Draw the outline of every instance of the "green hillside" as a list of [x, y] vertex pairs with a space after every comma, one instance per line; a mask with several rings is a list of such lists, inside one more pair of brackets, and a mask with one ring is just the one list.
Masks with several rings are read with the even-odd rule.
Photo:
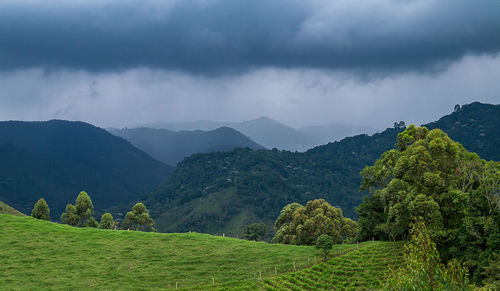
[[22, 213], [13, 208], [1, 201], [0, 202], [0, 214], [8, 214], [18, 216], [24, 216], [26, 215]]
[[[18, 217], [1, 214], [0, 219], [0, 275], [0, 286], [5, 289], [48, 290], [76, 289], [80, 290], [89, 288], [118, 290], [175, 288], [176, 281], [180, 290], [185, 288], [204, 289], [208, 287], [240, 286], [254, 286], [261, 275], [264, 279], [275, 275], [275, 269], [278, 274], [292, 271], [294, 261], [298, 270], [312, 264], [319, 252], [312, 247], [271, 244], [194, 233], [168, 234], [104, 230], [88, 228], [77, 228], [39, 220], [29, 217]], [[356, 245], [341, 245], [343, 251]], [[340, 246], [336, 245], [333, 252], [337, 252]]]
[[403, 243], [381, 242], [370, 242], [358, 250], [354, 250], [329, 261], [298, 272], [288, 274], [269, 279], [264, 280], [264, 284], [267, 290], [373, 290], [382, 288], [388, 272], [391, 268], [396, 268], [403, 260]]

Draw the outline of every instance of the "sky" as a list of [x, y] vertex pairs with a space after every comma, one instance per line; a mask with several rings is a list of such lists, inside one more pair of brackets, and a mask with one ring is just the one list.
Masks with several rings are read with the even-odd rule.
[[399, 120], [419, 124], [433, 121], [453, 111], [454, 105], [475, 102], [500, 104], [500, 0], [467, 1], [457, 0], [163, 0], [1, 0], [0, 5], [0, 120], [37, 120], [58, 119], [81, 120], [105, 127], [122, 127], [158, 121], [176, 122], [202, 120], [237, 121], [267, 116], [294, 127], [336, 123], [370, 126], [382, 129]]

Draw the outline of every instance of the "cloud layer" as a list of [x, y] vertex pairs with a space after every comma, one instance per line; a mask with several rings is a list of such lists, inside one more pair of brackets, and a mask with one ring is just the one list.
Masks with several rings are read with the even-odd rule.
[[0, 120], [13, 119], [41, 120], [57, 118], [87, 121], [102, 126], [123, 127], [157, 121], [190, 121], [203, 119], [229, 121], [247, 120], [265, 115], [296, 127], [314, 124], [340, 123], [375, 126], [381, 129], [392, 126], [393, 121], [403, 120], [409, 123], [424, 123], [432, 121], [452, 111], [455, 104], [463, 104], [477, 101], [500, 104], [498, 75], [500, 77], [500, 55], [495, 56], [466, 57], [439, 74], [406, 73], [368, 81], [360, 80], [349, 73], [314, 69], [261, 69], [234, 76], [209, 77], [150, 69], [139, 69], [116, 73], [91, 73], [83, 71], [60, 71], [47, 73], [40, 69], [32, 69], [0, 74]]
[[500, 49], [500, 2], [496, 0], [473, 1], [463, 0], [304, 0], [173, 0], [169, 1], [139, 0], [68, 1], [56, 0], [39, 1], [21, 0], [6, 0], [0, 3], [0, 69], [6, 71], [39, 67], [46, 69], [84, 70], [92, 72], [119, 72], [139, 68], [180, 71], [185, 73], [215, 76], [236, 72], [243, 73], [264, 68], [350, 70], [373, 73], [421, 71], [434, 70], [470, 54], [497, 53]]

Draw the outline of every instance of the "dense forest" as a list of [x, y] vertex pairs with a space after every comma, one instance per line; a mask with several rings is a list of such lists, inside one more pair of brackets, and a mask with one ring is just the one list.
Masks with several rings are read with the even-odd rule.
[[123, 203], [127, 204], [138, 199], [140, 195], [149, 192], [172, 172], [173, 168], [155, 160], [126, 141], [102, 129], [86, 123], [56, 120], [45, 122], [0, 122], [0, 199], [23, 213], [28, 213], [39, 198], [44, 197], [52, 208], [52, 217], [57, 219], [67, 204], [73, 200], [75, 194], [83, 190], [88, 191], [94, 200], [97, 209], [102, 209]]
[[[346, 217], [357, 218], [356, 210], [367, 193], [359, 191], [361, 180], [360, 173], [365, 166], [373, 164], [380, 156], [384, 152], [395, 147], [396, 136], [405, 129], [404, 123], [395, 123], [394, 127], [371, 136], [362, 135], [346, 138], [341, 141], [314, 148], [304, 153], [273, 150], [236, 149], [232, 151], [206, 154], [196, 154], [180, 162], [175, 171], [164, 183], [148, 196], [146, 200], [157, 223], [158, 229], [162, 231], [185, 231], [194, 230], [202, 232], [238, 234], [243, 226], [255, 222], [264, 222], [270, 227], [284, 205], [294, 202], [303, 204], [312, 199], [323, 198], [332, 205], [341, 208]], [[453, 113], [425, 126], [432, 128], [439, 126], [444, 132], [450, 132], [450, 137], [459, 142], [463, 141], [466, 149], [493, 160], [500, 160], [500, 133], [492, 129], [500, 124], [500, 106], [477, 103], [473, 103], [456, 109]]]

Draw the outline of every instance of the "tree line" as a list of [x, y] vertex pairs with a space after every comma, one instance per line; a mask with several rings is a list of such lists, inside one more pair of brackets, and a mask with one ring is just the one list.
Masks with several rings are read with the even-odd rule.
[[[89, 227], [105, 229], [118, 229], [120, 223], [114, 219], [111, 213], [105, 213], [102, 215], [99, 224], [94, 218], [94, 207], [90, 197], [84, 190], [76, 197], [75, 205], [71, 204], [67, 204], [65, 211], [60, 218], [61, 223], [77, 227]], [[127, 213], [119, 228], [124, 229], [138, 231], [151, 231], [155, 232], [154, 223], [153, 219], [149, 215], [149, 213], [145, 205], [141, 201], [132, 207], [132, 210]], [[30, 216], [39, 219], [46, 220], [50, 220], [50, 209], [45, 200], [42, 198], [36, 202]]]

